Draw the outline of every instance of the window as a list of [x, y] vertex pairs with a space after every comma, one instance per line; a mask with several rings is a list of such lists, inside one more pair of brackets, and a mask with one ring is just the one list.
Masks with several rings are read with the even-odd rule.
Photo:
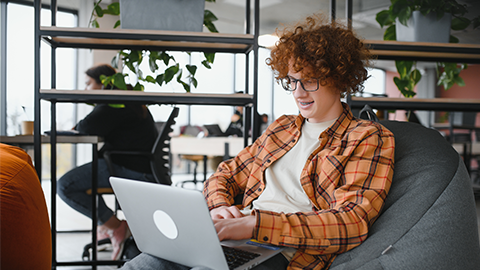
[[[33, 5], [19, 4], [9, 2], [7, 6], [7, 41], [6, 90], [7, 103], [6, 110], [7, 135], [12, 135], [20, 134], [20, 125], [23, 120], [33, 120], [34, 116], [34, 11]], [[57, 49], [57, 88], [66, 89], [74, 89], [76, 84], [76, 49]], [[41, 88], [51, 88], [51, 70], [50, 63], [51, 51], [49, 46], [41, 42]], [[71, 129], [74, 123], [74, 106], [70, 104], [58, 104], [57, 109], [58, 114], [57, 121], [58, 129]], [[57, 16], [57, 26], [73, 27], [77, 25], [77, 15], [72, 12], [58, 11]], [[58, 146], [59, 154], [66, 157], [58, 160], [66, 160], [65, 164], [58, 163], [59, 172], [67, 170], [72, 166], [68, 161], [72, 158], [72, 146]], [[42, 118], [41, 123], [42, 131], [50, 129], [50, 103], [42, 100]], [[49, 173], [49, 159], [50, 151], [44, 146], [42, 152], [45, 160], [42, 171], [44, 175]], [[41, 25], [47, 26], [51, 24], [50, 10], [43, 8], [41, 15]]]

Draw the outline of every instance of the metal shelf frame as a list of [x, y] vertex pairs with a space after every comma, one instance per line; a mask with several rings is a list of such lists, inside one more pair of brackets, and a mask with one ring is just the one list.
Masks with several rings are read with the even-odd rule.
[[[34, 0], [34, 30], [35, 34], [34, 45], [34, 70], [35, 74], [34, 87], [34, 158], [36, 171], [41, 180], [41, 111], [40, 104], [42, 99], [51, 102], [51, 178], [52, 197], [51, 201], [52, 253], [52, 270], [58, 266], [77, 265], [88, 265], [95, 269], [100, 265], [120, 265], [122, 261], [98, 261], [96, 244], [92, 249], [92, 261], [84, 262], [57, 262], [56, 253], [56, 179], [56, 104], [60, 102], [81, 103], [86, 102], [99, 103], [122, 102], [136, 102], [146, 104], [222, 105], [245, 106], [244, 145], [248, 144], [248, 131], [252, 126], [252, 138], [258, 138], [259, 132], [257, 125], [251, 125], [256, 120], [253, 116], [257, 109], [259, 45], [258, 46], [260, 0], [245, 0], [245, 34], [231, 34], [184, 32], [145, 30], [104, 30], [84, 28], [68, 28], [56, 26], [57, 0], [50, 0], [51, 17], [52, 27], [44, 27], [40, 25], [41, 0]], [[88, 91], [70, 90], [56, 90], [56, 48], [74, 48], [119, 50], [123, 49], [148, 50], [184, 51], [240, 53], [245, 55], [245, 94], [223, 94], [163, 93], [124, 91], [100, 91], [93, 93]], [[42, 39], [51, 47], [51, 89], [40, 90], [40, 47]], [[96, 189], [94, 184], [92, 188], [92, 200], [96, 206]], [[96, 232], [96, 218], [92, 218], [92, 231]], [[92, 233], [92, 243], [96, 243], [96, 233]], [[253, 52], [253, 62], [250, 66], [249, 55]], [[254, 14], [253, 21], [251, 15], [252, 9]], [[250, 85], [250, 75], [253, 81]], [[95, 209], [92, 215], [96, 216]]]

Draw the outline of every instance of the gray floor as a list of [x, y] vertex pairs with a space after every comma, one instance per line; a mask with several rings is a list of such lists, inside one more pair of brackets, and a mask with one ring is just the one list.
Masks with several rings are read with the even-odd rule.
[[[61, 262], [72, 261], [77, 261], [81, 260], [84, 245], [85, 245], [91, 242], [91, 233], [59, 233], [57, 236], [57, 261]], [[68, 206], [60, 199], [57, 199], [57, 206], [58, 215], [57, 224], [57, 230], [89, 230], [91, 227], [91, 220], [77, 213]], [[42, 185], [46, 193], [48, 207], [50, 207], [50, 181], [43, 181]], [[107, 249], [106, 251], [100, 251], [97, 257], [101, 260], [110, 260], [111, 251]], [[67, 267], [58, 267], [58, 269], [72, 270], [91, 269], [91, 267], [85, 266], [69, 266]], [[173, 178], [173, 183], [186, 179], [191, 179], [191, 176], [185, 175], [178, 175]], [[477, 220], [480, 225], [480, 198], [476, 200], [477, 211]], [[99, 266], [97, 269], [103, 270], [118, 269], [116, 266]], [[113, 196], [107, 196], [107, 202], [113, 209], [114, 201]], [[191, 184], [187, 184], [185, 188], [196, 188]], [[197, 189], [201, 189], [201, 184], [197, 184]], [[199, 175], [200, 180], [203, 176]], [[479, 235], [480, 233], [480, 226], [479, 227]], [[120, 217], [122, 218], [120, 211]]]

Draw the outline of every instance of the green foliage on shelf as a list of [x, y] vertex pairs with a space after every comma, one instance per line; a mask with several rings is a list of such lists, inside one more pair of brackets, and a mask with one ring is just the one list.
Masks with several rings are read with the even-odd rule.
[[[133, 86], [133, 90], [144, 91], [144, 83], [152, 83], [160, 86], [175, 81], [181, 85], [186, 92], [190, 92], [192, 84], [196, 89], [198, 82], [195, 76], [197, 69], [197, 65], [185, 65], [184, 70], [171, 54], [165, 51], [139, 50], [120, 50], [111, 61], [112, 67], [119, 69], [118, 65], [119, 61], [137, 76], [137, 83]], [[107, 15], [120, 16], [120, 6], [118, 2], [111, 3], [104, 9], [100, 6], [101, 0], [97, 2], [95, 0], [89, 23], [92, 27], [99, 28], [100, 26], [97, 19]], [[102, 82], [105, 86], [112, 85], [119, 89], [127, 90], [127, 84], [124, 79], [129, 74], [118, 73], [111, 76], [102, 78]], [[219, 33], [213, 22], [219, 19], [209, 10], [204, 10], [204, 25], [210, 32]], [[215, 58], [215, 53], [203, 52], [204, 58], [200, 64], [210, 70]], [[144, 59], [148, 59], [149, 67], [150, 71], [156, 76], [154, 77], [150, 75], [144, 77], [143, 72], [140, 68], [140, 65]], [[185, 69], [188, 73], [186, 77], [186, 82], [182, 77]], [[118, 20], [113, 27], [116, 28], [122, 23]], [[159, 63], [163, 63], [166, 68], [161, 70]], [[204, 0], [207, 2], [215, 2], [215, 0]], [[184, 52], [189, 55], [191, 52]]]
[[[412, 15], [412, 11], [419, 11], [424, 15], [428, 14], [432, 12], [436, 13], [438, 19], [443, 17], [445, 13], [452, 13], [451, 30], [463, 30], [472, 25], [476, 29], [480, 24], [480, 16], [471, 20], [463, 16], [468, 12], [467, 6], [459, 3], [454, 0], [391, 0], [391, 4], [388, 10], [383, 10], [376, 14], [376, 20], [382, 28], [387, 27], [383, 35], [384, 40], [396, 40], [396, 28], [395, 23], [397, 18], [400, 23], [406, 26], [409, 19]], [[395, 61], [396, 66], [400, 77], [395, 77], [394, 82], [401, 93], [406, 97], [413, 97], [416, 93], [412, 90], [421, 78], [421, 75], [417, 68], [410, 69], [416, 65], [416, 61]], [[465, 86], [464, 80], [459, 76], [461, 70], [467, 68], [467, 64], [463, 64], [438, 62], [437, 67], [438, 85], [442, 85], [446, 91], [456, 84], [460, 86]], [[449, 43], [459, 43], [458, 38], [450, 35]]]

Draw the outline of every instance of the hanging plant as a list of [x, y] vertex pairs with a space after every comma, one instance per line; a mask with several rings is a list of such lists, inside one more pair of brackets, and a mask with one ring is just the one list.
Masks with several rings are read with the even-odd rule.
[[[118, 63], [122, 62], [129, 70], [135, 74], [137, 81], [132, 90], [144, 91], [144, 83], [158, 84], [160, 86], [175, 81], [181, 85], [186, 92], [190, 92], [192, 84], [196, 89], [198, 82], [195, 76], [198, 67], [195, 65], [186, 65], [182, 68], [172, 55], [165, 51], [137, 50], [120, 50], [112, 60], [111, 63], [114, 68], [118, 69]], [[95, 28], [101, 27], [96, 19], [107, 15], [120, 16], [120, 6], [118, 2], [112, 3], [104, 9], [100, 6], [101, 0], [94, 2], [94, 7], [89, 21], [89, 25]], [[118, 73], [111, 76], [103, 78], [102, 82], [105, 86], [112, 85], [119, 89], [127, 90], [127, 84], [124, 79], [129, 74]], [[204, 10], [204, 19], [203, 24], [210, 32], [219, 33], [213, 22], [219, 19], [209, 10]], [[210, 70], [215, 58], [215, 53], [211, 53], [203, 52], [204, 59], [201, 62], [202, 66]], [[154, 75], [144, 76], [142, 71], [140, 65], [144, 59], [148, 59], [149, 69]], [[121, 21], [119, 19], [114, 25], [114, 29], [121, 25]], [[208, 2], [215, 2], [215, 0], [204, 0]], [[184, 70], [187, 75], [183, 78]], [[191, 52], [185, 52], [190, 56]], [[164, 66], [163, 70], [160, 66]]]

